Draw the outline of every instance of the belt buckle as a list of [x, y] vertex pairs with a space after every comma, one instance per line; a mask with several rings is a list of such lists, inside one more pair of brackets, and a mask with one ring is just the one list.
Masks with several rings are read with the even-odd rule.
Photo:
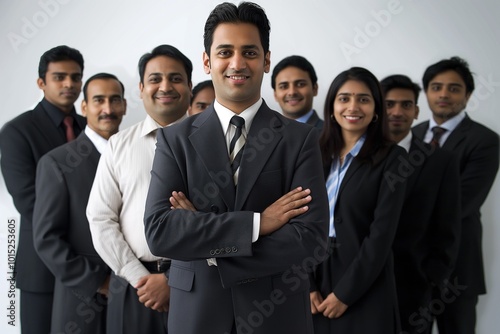
[[157, 260], [157, 271], [160, 272], [161, 272], [161, 261], [163, 260]]

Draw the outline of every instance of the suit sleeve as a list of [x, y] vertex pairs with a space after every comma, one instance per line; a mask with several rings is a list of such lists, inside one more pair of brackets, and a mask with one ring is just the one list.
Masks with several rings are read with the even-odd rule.
[[430, 248], [429, 253], [424, 260], [423, 267], [429, 281], [439, 286], [443, 284], [443, 280], [448, 279], [453, 270], [458, 254], [460, 234], [461, 233], [460, 186], [459, 166], [457, 158], [451, 154], [443, 154], [448, 152], [438, 153], [440, 158], [437, 162], [446, 166], [439, 186], [437, 198], [431, 218], [429, 236], [430, 234]]
[[291, 153], [289, 164], [281, 166], [292, 174], [287, 191], [299, 186], [310, 188], [313, 199], [306, 213], [293, 219], [271, 235], [260, 236], [256, 243], [251, 243], [253, 212], [247, 211], [236, 211], [219, 214], [178, 210], [171, 210], [168, 200], [169, 194], [174, 190], [186, 191], [185, 172], [176, 162], [176, 158], [165, 137], [163, 131], [159, 132], [157, 146], [148, 196], [146, 204], [145, 223], [146, 236], [151, 250], [156, 254], [182, 260], [194, 260], [214, 257], [208, 252], [216, 245], [225, 250], [225, 245], [237, 245], [237, 252], [229, 251], [217, 256], [218, 268], [224, 286], [229, 287], [245, 279], [254, 279], [288, 271], [295, 265], [299, 268], [306, 258], [312, 262], [322, 260], [321, 249], [326, 244], [328, 224], [328, 204], [321, 163], [317, 134], [315, 128], [310, 128], [301, 146]]
[[14, 205], [26, 222], [31, 222], [32, 218], [35, 199], [35, 189], [36, 161], [29, 143], [25, 135], [18, 128], [11, 124], [7, 124], [0, 133], [1, 167], [6, 186], [13, 199]]
[[59, 281], [65, 286], [73, 291], [78, 297], [93, 297], [109, 273], [109, 268], [91, 263], [86, 257], [76, 253], [67, 239], [67, 234], [69, 227], [70, 211], [68, 199], [71, 195], [68, 191], [64, 174], [55, 160], [49, 155], [45, 155], [40, 161], [37, 168], [36, 189], [37, 198], [34, 208], [33, 235], [35, 249], [43, 261]]
[[[387, 158], [385, 169], [378, 180], [379, 186], [374, 185], [373, 189], [378, 189], [376, 196], [377, 200], [367, 234], [360, 240], [361, 244], [353, 260], [334, 288], [333, 291], [338, 298], [347, 305], [351, 306], [369, 290], [371, 286], [381, 273], [392, 255], [392, 245], [397, 228], [405, 194], [406, 183], [404, 176], [402, 178], [398, 170], [399, 162], [398, 155], [403, 159], [407, 159], [407, 155], [402, 148], [395, 146]], [[356, 205], [352, 202], [347, 205]], [[372, 193], [365, 196], [373, 196]], [[340, 201], [339, 206], [343, 204]]]
[[485, 200], [492, 186], [499, 167], [499, 160], [500, 148], [498, 135], [490, 131], [486, 132], [480, 133], [474, 135], [482, 137], [476, 146], [470, 148], [466, 162], [461, 173], [461, 187], [462, 219], [478, 212]]

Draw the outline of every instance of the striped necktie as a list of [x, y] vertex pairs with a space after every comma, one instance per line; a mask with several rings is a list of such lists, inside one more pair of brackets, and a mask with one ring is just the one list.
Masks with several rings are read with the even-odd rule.
[[447, 129], [438, 126], [434, 126], [431, 130], [433, 132], [433, 136], [430, 142], [430, 145], [435, 148], [439, 148], [440, 146], [440, 139], [442, 136], [447, 130]]
[[245, 124], [244, 118], [237, 116], [233, 116], [229, 122], [236, 128], [233, 136], [231, 140], [229, 148], [229, 152], [231, 164], [231, 168], [233, 173], [233, 177], [235, 185], [237, 185], [239, 169], [240, 164], [244, 146], [245, 144], [245, 137], [243, 134], [243, 128]]

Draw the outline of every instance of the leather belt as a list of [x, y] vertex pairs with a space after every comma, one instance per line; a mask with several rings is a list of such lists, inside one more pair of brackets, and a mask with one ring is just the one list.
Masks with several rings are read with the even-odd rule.
[[167, 271], [170, 267], [171, 263], [171, 259], [161, 259], [156, 261], [148, 262], [141, 261], [145, 268], [152, 273], [163, 273]]

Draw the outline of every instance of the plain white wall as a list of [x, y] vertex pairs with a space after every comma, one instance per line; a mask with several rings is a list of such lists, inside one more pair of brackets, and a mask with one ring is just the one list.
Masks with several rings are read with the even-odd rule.
[[[500, 48], [498, 44], [500, 3], [496, 1], [376, 0], [343, 1], [335, 0], [256, 0], [266, 11], [271, 23], [271, 68], [286, 55], [299, 54], [309, 59], [316, 69], [319, 79], [319, 93], [314, 106], [321, 114], [327, 89], [336, 74], [352, 66], [362, 66], [368, 68], [381, 79], [389, 74], [404, 73], [420, 84], [423, 72], [428, 65], [442, 59], [457, 55], [467, 59], [474, 73], [477, 87], [467, 109], [472, 118], [500, 133], [500, 119], [495, 113], [500, 101]], [[41, 0], [37, 1], [0, 1], [0, 64], [1, 72], [0, 89], [2, 108], [0, 115], [0, 126], [12, 118], [36, 105], [42, 96], [36, 85], [38, 62], [41, 54], [56, 45], [65, 44], [80, 50], [85, 58], [84, 80], [93, 74], [103, 71], [114, 73], [125, 83], [129, 109], [121, 128], [129, 126], [143, 119], [145, 114], [138, 93], [137, 63], [140, 56], [160, 44], [173, 44], [194, 62], [193, 83], [208, 79], [204, 73], [201, 60], [203, 49], [203, 25], [210, 11], [220, 1], [206, 0], [176, 0], [108, 1]], [[487, 273], [488, 294], [479, 298], [477, 333], [496, 333], [500, 290], [500, 252], [496, 242], [500, 237], [500, 229], [495, 223], [500, 214], [500, 186], [497, 180], [483, 209], [485, 265]], [[19, 301], [16, 305], [16, 328], [8, 325], [7, 310], [9, 299], [7, 295], [7, 220], [15, 217], [19, 228], [18, 214], [5, 187], [4, 180], [0, 177], [0, 255], [0, 289], [0, 331], [5, 334], [19, 333]], [[272, 93], [269, 74], [264, 77], [262, 96], [271, 107], [278, 108]], [[428, 119], [430, 114], [424, 95], [420, 99], [421, 115], [419, 121]], [[80, 99], [76, 107], [80, 111]]]

